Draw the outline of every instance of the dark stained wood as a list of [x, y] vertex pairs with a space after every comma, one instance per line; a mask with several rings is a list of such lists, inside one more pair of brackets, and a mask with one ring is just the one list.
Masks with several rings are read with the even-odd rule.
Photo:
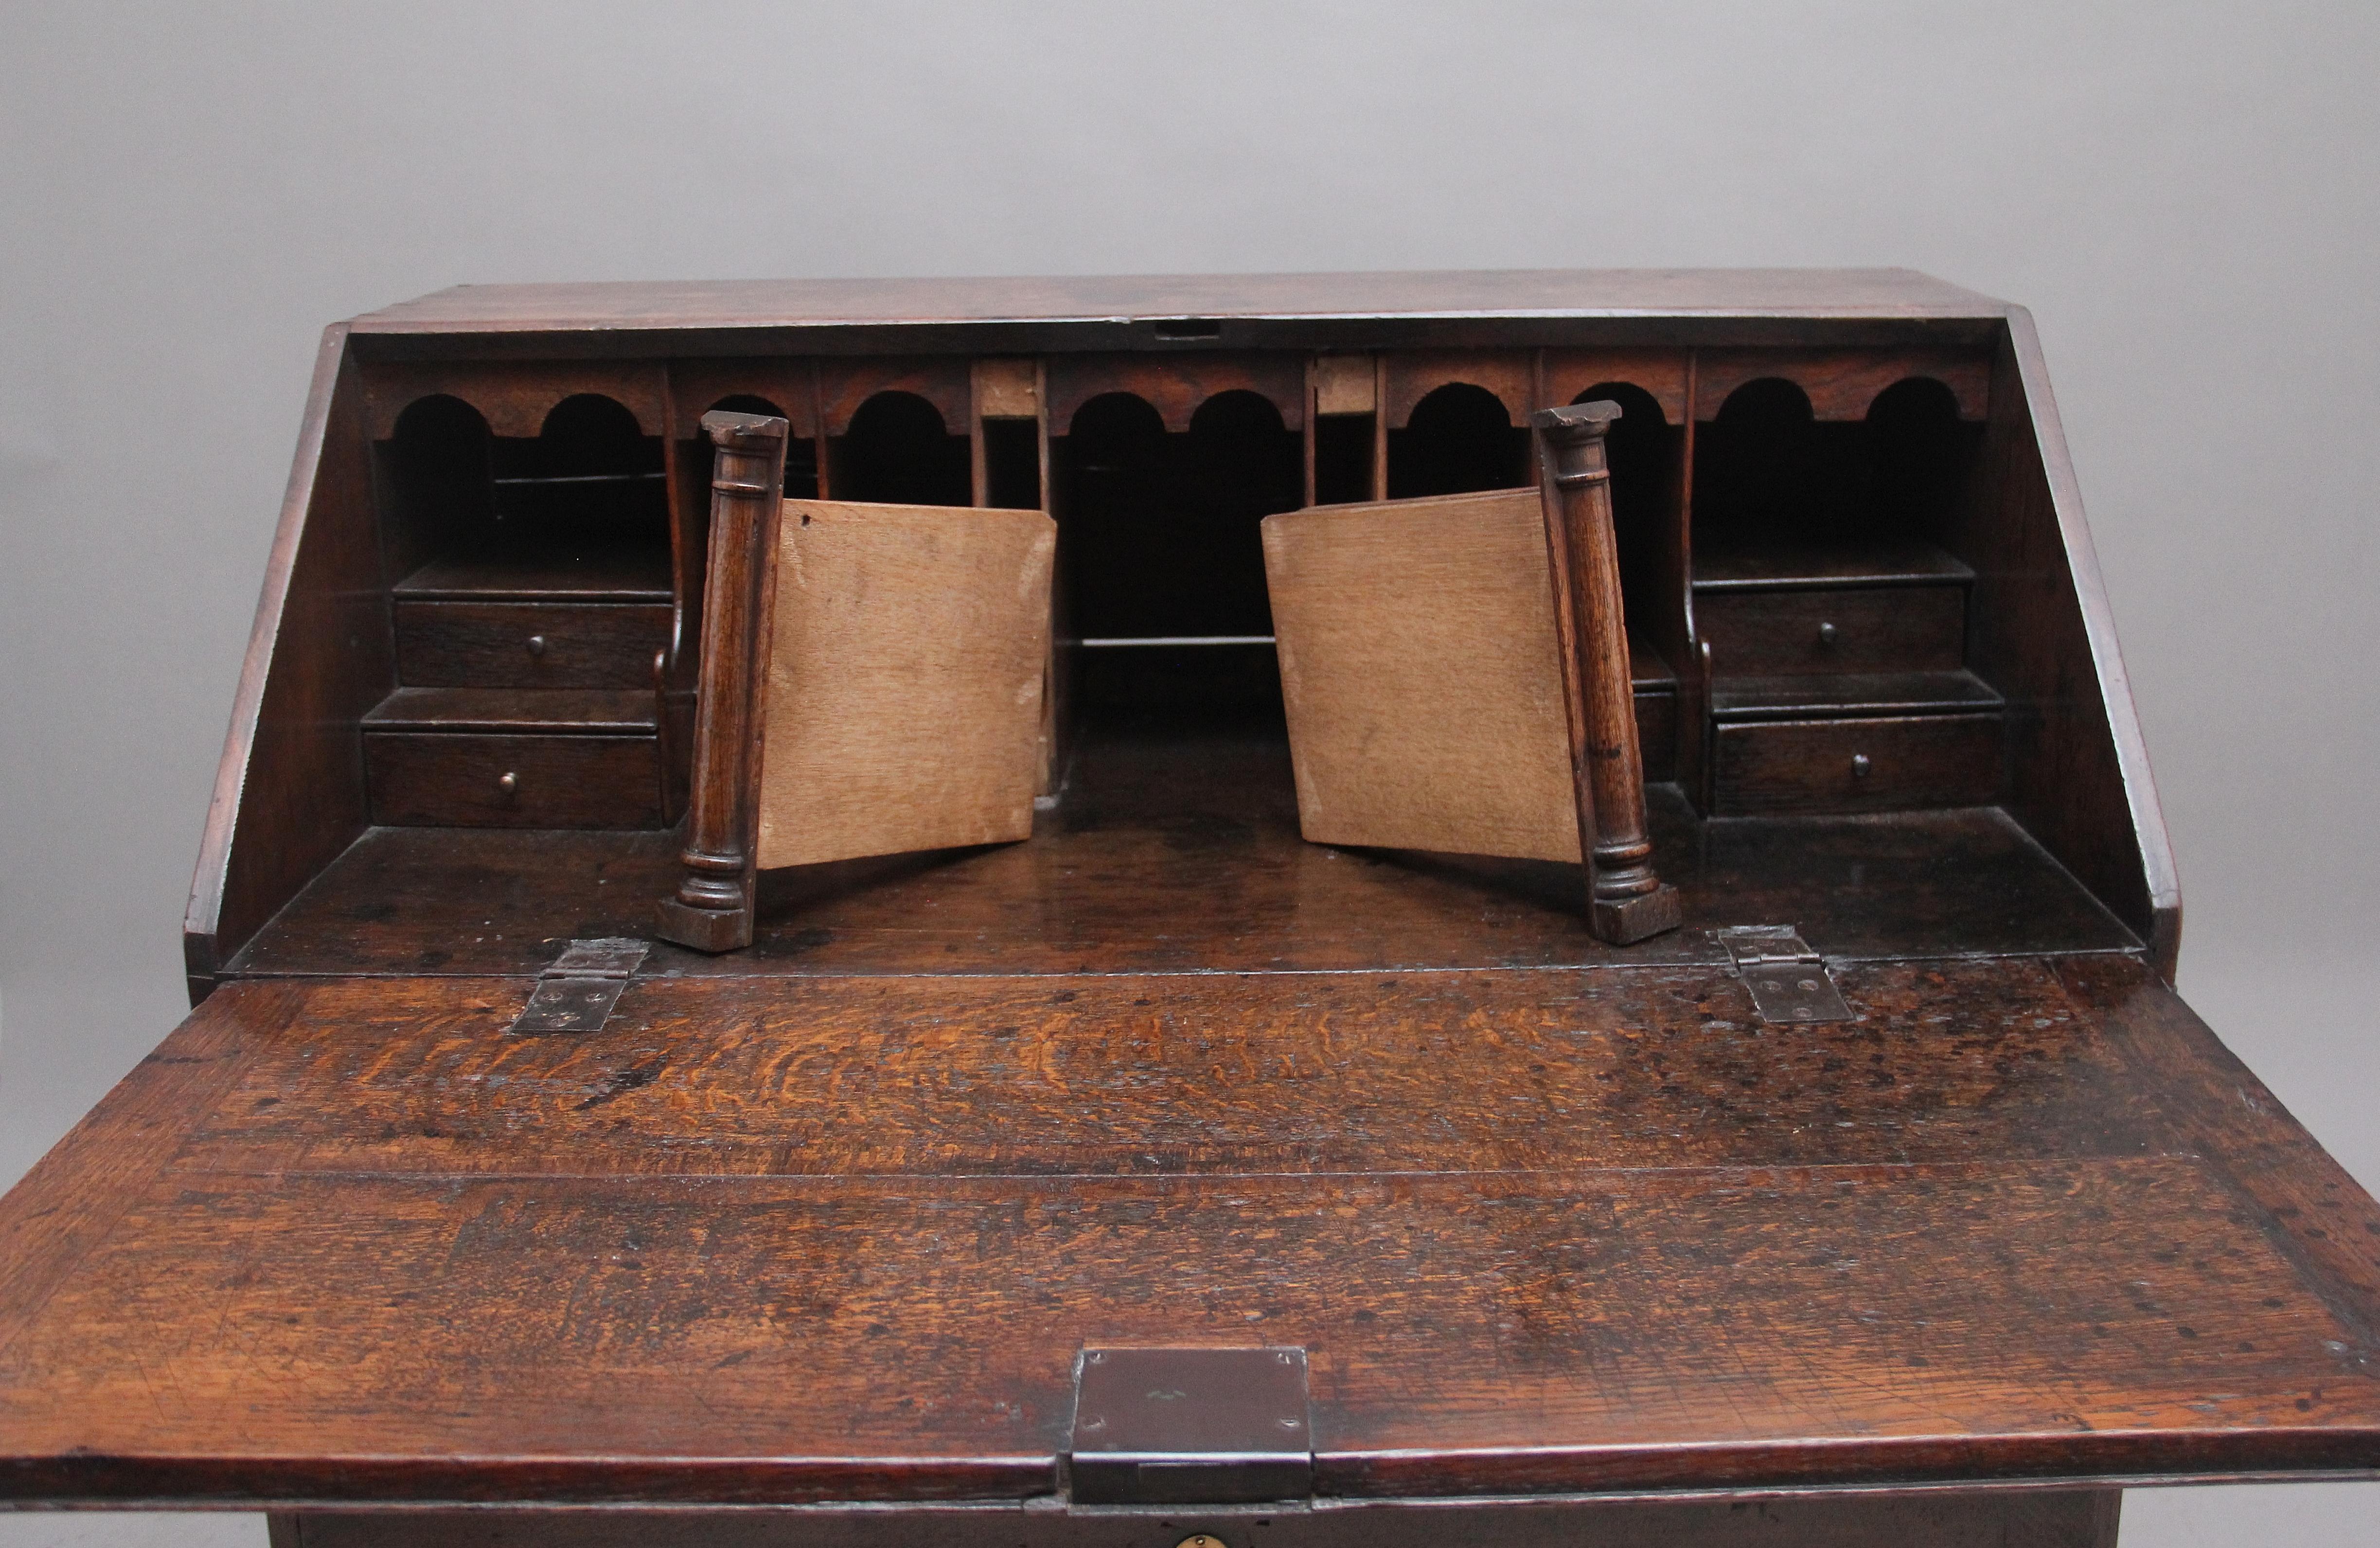
[[1664, 419], [1672, 425], [1683, 423], [1690, 412], [1689, 385], [1693, 356], [1685, 350], [1608, 348], [1596, 350], [1550, 349], [1544, 352], [1538, 367], [1541, 407], [1554, 407], [1580, 401], [1591, 389], [1615, 383], [1636, 386], [1649, 394], [1659, 406]]
[[669, 550], [655, 544], [589, 543], [565, 549], [544, 546], [532, 550], [486, 550], [434, 559], [396, 582], [391, 590], [399, 599], [460, 601], [534, 601], [582, 603], [668, 603], [674, 596]]
[[1880, 715], [1998, 710], [2001, 697], [1971, 672], [1960, 670], [1945, 672], [1847, 674], [1832, 676], [1803, 674], [1721, 678], [1715, 686], [1711, 713], [1721, 721], [1738, 719], [1819, 718], [1845, 714]]
[[777, 521], [781, 518], [787, 422], [780, 418], [715, 411], [703, 417], [702, 427], [714, 447], [700, 706], [695, 731], [690, 797], [679, 871], [657, 906], [661, 936], [700, 950], [718, 951], [750, 943], [757, 847], [760, 668], [759, 644], [769, 638], [770, 576]]
[[1973, 570], [1936, 545], [1908, 538], [1871, 538], [1856, 544], [1825, 545], [1765, 532], [1756, 543], [1707, 544], [1694, 553], [1694, 583], [1699, 592], [1789, 587], [1918, 584], [1973, 579]]
[[894, 1515], [880, 1510], [585, 1512], [566, 1515], [485, 1509], [370, 1514], [313, 1511], [273, 1517], [275, 1548], [979, 1548], [987, 1541], [1025, 1548], [1173, 1548], [1194, 1529], [1250, 1548], [1430, 1548], [1449, 1542], [1492, 1542], [1504, 1548], [2116, 1548], [2119, 1494], [2117, 1491], [2021, 1491], [1967, 1495], [1913, 1494], [1726, 1500], [1531, 1501], [1465, 1506], [1439, 1502], [1337, 1502], [1322, 1511], [1251, 1506], [1079, 1515], [1018, 1506], [923, 1506]]
[[1727, 722], [1714, 729], [1715, 810], [1724, 815], [1796, 812], [1856, 812], [1989, 803], [2001, 790], [2004, 734], [2001, 715], [1961, 713], [1840, 719], [1807, 719], [1779, 723]]
[[[2380, 1469], [2380, 1399], [2352, 1287], [2275, 1228], [2279, 1214], [2199, 1150], [2216, 1119], [2186, 1098], [2228, 1078], [2183, 1012], [2131, 969], [2076, 963], [2078, 1000], [2038, 961], [1844, 969], [1862, 1021], [1779, 1035], [1753, 1022], [1733, 977], [1718, 969], [1532, 985], [1508, 975], [1278, 976], [1246, 1002], [1233, 980], [866, 980], [771, 991], [754, 981], [633, 985], [611, 1028], [586, 1039], [504, 1038], [523, 981], [237, 985], [160, 1053], [164, 1068], [231, 1030], [247, 1051], [144, 1141], [114, 1222], [57, 1269], [0, 1352], [1, 1481], [18, 1497], [707, 1503], [1012, 1497], [1050, 1491], [1082, 1344], [1263, 1338], [1310, 1352], [1318, 1486], [1329, 1496], [1485, 1494]], [[2232, 1148], [2292, 1164], [2312, 1142], [2280, 1112], [2240, 1107]], [[0, 1203], [0, 1231], [48, 1210], [55, 1174]]]
[[1049, 422], [1054, 434], [1069, 433], [1075, 413], [1091, 398], [1111, 392], [1130, 393], [1155, 407], [1171, 433], [1186, 433], [1200, 405], [1223, 391], [1253, 390], [1274, 403], [1287, 430], [1302, 430], [1305, 422], [1305, 358], [1293, 353], [1223, 354], [1202, 352], [1195, 354], [1147, 355], [1062, 355], [1048, 362]]
[[820, 422], [826, 436], [836, 437], [848, 433], [853, 417], [868, 399], [883, 392], [904, 392], [921, 397], [936, 408], [948, 434], [965, 435], [971, 421], [971, 367], [966, 356], [931, 358], [857, 358], [816, 361], [820, 387]]
[[1993, 411], [1951, 546], [1975, 569], [1973, 667], [2010, 702], [2009, 807], [2151, 945], [2152, 956], [2170, 980], [2180, 945], [2181, 906], [2178, 877], [2100, 573], [2032, 320], [2014, 307], [1994, 366]]
[[[1903, 272], [1303, 276], [471, 287], [389, 310], [327, 335], [188, 916], [193, 986], [219, 992], [0, 1208], [0, 1498], [273, 1505], [275, 1542], [618, 1541], [715, 1529], [731, 1541], [1177, 1544], [1193, 1524], [1062, 1508], [1074, 1353], [1087, 1343], [1305, 1345], [1323, 1506], [1198, 1519], [1235, 1548], [1313, 1539], [1828, 1544], [2110, 1543], [2117, 1484], [2151, 1480], [2380, 1474], [2380, 1212], [2170, 993], [2180, 895], [2035, 338], [2022, 311]], [[1070, 697], [1054, 652], [1046, 802], [1028, 843], [750, 872], [749, 737], [730, 733], [688, 832], [365, 825], [369, 799], [407, 821], [559, 821], [614, 797], [662, 821], [705, 672], [711, 711], [751, 701], [723, 673], [764, 622], [756, 528], [712, 513], [775, 510], [777, 462], [702, 455], [700, 416], [731, 396], [782, 408], [834, 499], [832, 440], [875, 391], [918, 391], [973, 447], [974, 497], [1028, 505], [1027, 441], [1049, 505], [1053, 400], [1132, 389], [1179, 428], [1215, 393], [1264, 392], [1293, 429], [1333, 405], [1328, 491], [1343, 498], [1430, 387], [1478, 381], [1519, 416], [1626, 383], [1661, 411], [1621, 515], [1633, 649], [1604, 640], [1606, 728], [1681, 787], [1623, 780], [1594, 810], [1636, 801], [1684, 928], [1621, 948], [1585, 928], [1575, 866], [1305, 845], [1266, 646], [1232, 652], [1251, 676], [1108, 673]], [[1737, 385], [1771, 373], [1800, 383], [1836, 444], [1894, 381], [1937, 375], [1970, 419], [1933, 505], [1853, 552], [1814, 548], [1749, 518], [1694, 541], [1694, 439]], [[375, 451], [408, 401], [459, 395], [502, 436], [534, 435], [565, 396], [601, 391], [663, 437], [670, 546], [602, 555], [540, 530], [510, 551], [468, 551], [450, 491]], [[534, 981], [576, 938], [648, 934], [661, 896], [681, 944], [656, 945], [600, 1031], [510, 1035]], [[1791, 924], [1824, 956], [1854, 1019], [1788, 1028], [1760, 1021], [1715, 931]], [[595, 617], [645, 640], [583, 689], [513, 677], [532, 621]], [[824, 1504], [818, 1515], [373, 1517], [379, 1506]], [[438, 666], [439, 620], [480, 620], [488, 640]], [[1859, 525], [1856, 470], [1812, 526]], [[1695, 815], [1715, 800], [1866, 814]]]
[[[754, 945], [723, 959], [658, 946], [651, 971], [739, 974], [1338, 970], [1422, 968], [1567, 967], [1721, 958], [1707, 928], [1790, 921], [1828, 954], [1855, 957], [2132, 949], [2138, 942], [2008, 819], [1993, 811], [1913, 812], [1888, 818], [1694, 821], [1675, 790], [1648, 792], [1656, 854], [1665, 880], [1679, 884], [1688, 930], [1623, 949], [1595, 942], [1580, 917], [1575, 867], [1322, 848], [1302, 841], [1286, 745], [1277, 738], [1205, 739], [1107, 733], [1086, 739], [1066, 799], [1026, 845], [853, 862], [763, 878]], [[675, 849], [666, 835], [387, 831], [371, 834], [265, 932], [236, 965], [256, 973], [536, 972], [567, 938], [645, 933], [647, 900], [675, 884]]]
[[1513, 425], [1524, 426], [1539, 403], [1536, 352], [1525, 350], [1470, 350], [1387, 354], [1381, 358], [1378, 415], [1384, 430], [1403, 430], [1418, 402], [1441, 386], [1460, 383], [1484, 388], [1500, 399]]
[[673, 625], [672, 609], [664, 604], [434, 602], [400, 600], [395, 609], [398, 679], [407, 686], [542, 689], [642, 689], [651, 691], [654, 655], [668, 647]]
[[657, 745], [651, 736], [480, 734], [414, 731], [373, 731], [363, 737], [374, 822], [382, 824], [550, 829], [632, 829], [662, 826]]
[[1697, 412], [1706, 420], [1716, 416], [1729, 396], [1744, 384], [1763, 378], [1782, 378], [1800, 387], [1811, 401], [1814, 418], [1821, 421], [1863, 420], [1877, 395], [1901, 381], [1915, 378], [1937, 380], [1952, 390], [1961, 419], [1981, 421], [1986, 415], [1992, 374], [1990, 356], [1983, 349], [1889, 352], [1873, 351], [1706, 350], [1698, 359]]
[[1533, 419], [1554, 603], [1556, 646], [1561, 670], [1579, 835], [1587, 852], [1591, 927], [1599, 941], [1626, 945], [1677, 927], [1680, 918], [1676, 890], [1659, 880], [1644, 801], [1644, 763], [1630, 680], [1632, 674], [1612, 514], [1606, 433], [1620, 410], [1616, 403], [1539, 410]]
[[[2008, 305], [1909, 270], [1732, 269], [1308, 274], [540, 284], [458, 286], [357, 318], [357, 331], [371, 335], [590, 334], [619, 348], [618, 334], [640, 330], [806, 328], [852, 335], [871, 327], [965, 323], [989, 337], [1002, 322], [1107, 323], [1148, 347], [1184, 347], [1158, 336], [1156, 323], [1185, 318], [1374, 321], [1396, 313], [1545, 319], [1602, 315], [1633, 323], [1670, 316], [1716, 320], [1902, 321], [1918, 323], [2002, 318]], [[1233, 343], [1228, 324], [1219, 343]]]
[[1966, 591], [1956, 584], [1888, 589], [1833, 589], [1704, 593], [1695, 598], [1696, 621], [1702, 640], [1710, 644], [1714, 669], [1721, 677], [1803, 673], [1828, 674], [1959, 670], [1965, 662]]
[[366, 730], [464, 731], [652, 736], [656, 724], [656, 696], [649, 690], [428, 688], [406, 688], [398, 689], [363, 717]]
[[241, 671], [226, 740], [218, 765], [183, 926], [184, 958], [193, 1005], [212, 990], [224, 963], [273, 915], [356, 838], [368, 822], [362, 751], [357, 731], [361, 716], [394, 686], [385, 585], [370, 510], [370, 484], [358, 373], [347, 354], [346, 327], [334, 326], [322, 336], [293, 468]]
[[552, 360], [528, 360], [430, 361], [380, 361], [363, 372], [362, 409], [367, 434], [375, 442], [393, 435], [397, 419], [409, 405], [431, 395], [453, 396], [477, 408], [495, 436], [521, 438], [538, 437], [553, 408], [567, 397], [589, 394], [609, 397], [632, 411], [645, 435], [662, 436], [667, 424], [665, 370], [659, 362]]
[[993, 977], [682, 978], [633, 983], [600, 1037], [504, 1037], [529, 988], [519, 979], [313, 980], [299, 1019], [254, 1058], [180, 1149], [180, 1165], [226, 1173], [882, 1176], [1342, 1175], [1960, 1162], [1981, 1154], [2070, 1159], [2142, 1155], [2161, 1142], [2165, 1111], [2140, 1082], [2136, 1063], [2069, 1003], [2049, 966], [2024, 960], [1845, 965], [1837, 977], [1859, 1021], [1765, 1032], [1739, 980], [1706, 961], [1600, 976], [1503, 972]]

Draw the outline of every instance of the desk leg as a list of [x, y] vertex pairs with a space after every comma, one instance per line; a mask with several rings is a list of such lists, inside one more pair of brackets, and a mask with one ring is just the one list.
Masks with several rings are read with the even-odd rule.
[[2099, 1490], [1887, 1495], [1814, 1494], [1751, 1501], [1578, 1502], [1480, 1505], [1403, 1503], [1356, 1505], [1079, 1510], [995, 1505], [905, 1510], [662, 1511], [623, 1509], [284, 1513], [270, 1517], [271, 1548], [1174, 1548], [1201, 1533], [1230, 1548], [2116, 1548], [2120, 1492]]

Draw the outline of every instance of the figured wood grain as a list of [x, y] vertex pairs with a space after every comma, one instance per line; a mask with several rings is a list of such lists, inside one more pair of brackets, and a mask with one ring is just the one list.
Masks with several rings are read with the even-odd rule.
[[291, 1030], [249, 1066], [182, 1150], [184, 1165], [227, 1172], [948, 1176], [1423, 1173], [1769, 1164], [1859, 1165], [2011, 1154], [2068, 1159], [2142, 1154], [2165, 1139], [2163, 1114], [2132, 1060], [2036, 961], [1846, 965], [1836, 975], [1858, 1019], [1779, 1036], [1760, 1023], [1738, 978], [1707, 962], [1594, 976], [1552, 972], [1001, 977], [652, 980], [631, 984], [600, 1036], [505, 1038], [530, 981], [490, 979], [327, 980], [309, 984]]
[[1048, 649], [1056, 524], [1042, 512], [788, 501], [779, 526], [772, 630], [763, 652], [758, 862], [763, 869], [1029, 837], [1040, 772], [1041, 704]]
[[2079, 1477], [2157, 1469], [2380, 1467], [2380, 1396], [2357, 1367], [2369, 1352], [2195, 1157], [2120, 1160], [1302, 1178], [1273, 1176], [909, 1179], [167, 1173], [140, 1193], [0, 1358], [0, 1484], [18, 1497], [725, 1502], [1009, 1496], [1049, 1492], [1071, 1415], [1073, 1358], [1083, 1344], [1251, 1339], [1309, 1350], [1318, 1491], [1351, 1496]]
[[1266, 518], [1262, 531], [1304, 835], [1314, 842], [1582, 861], [1544, 527], [1534, 489], [1486, 494], [1311, 508]]

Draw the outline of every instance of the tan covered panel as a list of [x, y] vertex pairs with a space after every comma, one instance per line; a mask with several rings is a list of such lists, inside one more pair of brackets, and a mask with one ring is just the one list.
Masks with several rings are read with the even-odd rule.
[[1310, 508], [1267, 518], [1262, 530], [1304, 835], [1312, 842], [1581, 861], [1546, 544], [1537, 493], [1525, 490]]
[[762, 707], [758, 863], [763, 870], [880, 854], [1026, 839], [1031, 831], [1056, 527], [1042, 512], [788, 500], [778, 537]]

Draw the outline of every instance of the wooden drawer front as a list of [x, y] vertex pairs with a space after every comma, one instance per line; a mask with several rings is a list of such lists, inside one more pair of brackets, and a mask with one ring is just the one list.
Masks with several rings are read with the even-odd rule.
[[1960, 585], [1702, 593], [1694, 598], [1696, 631], [1712, 646], [1713, 671], [1721, 676], [1955, 670], [1963, 664], [1965, 589]]
[[1720, 814], [1845, 812], [1985, 804], [1998, 798], [2002, 763], [2002, 719], [1996, 714], [1719, 725], [1715, 730], [1715, 807]]
[[365, 741], [373, 820], [378, 824], [527, 828], [630, 829], [660, 827], [657, 742], [639, 737], [496, 735], [392, 732], [367, 734]]
[[399, 602], [395, 613], [399, 681], [408, 687], [555, 688], [650, 689], [653, 683], [653, 657], [669, 642], [670, 606], [644, 604]]

